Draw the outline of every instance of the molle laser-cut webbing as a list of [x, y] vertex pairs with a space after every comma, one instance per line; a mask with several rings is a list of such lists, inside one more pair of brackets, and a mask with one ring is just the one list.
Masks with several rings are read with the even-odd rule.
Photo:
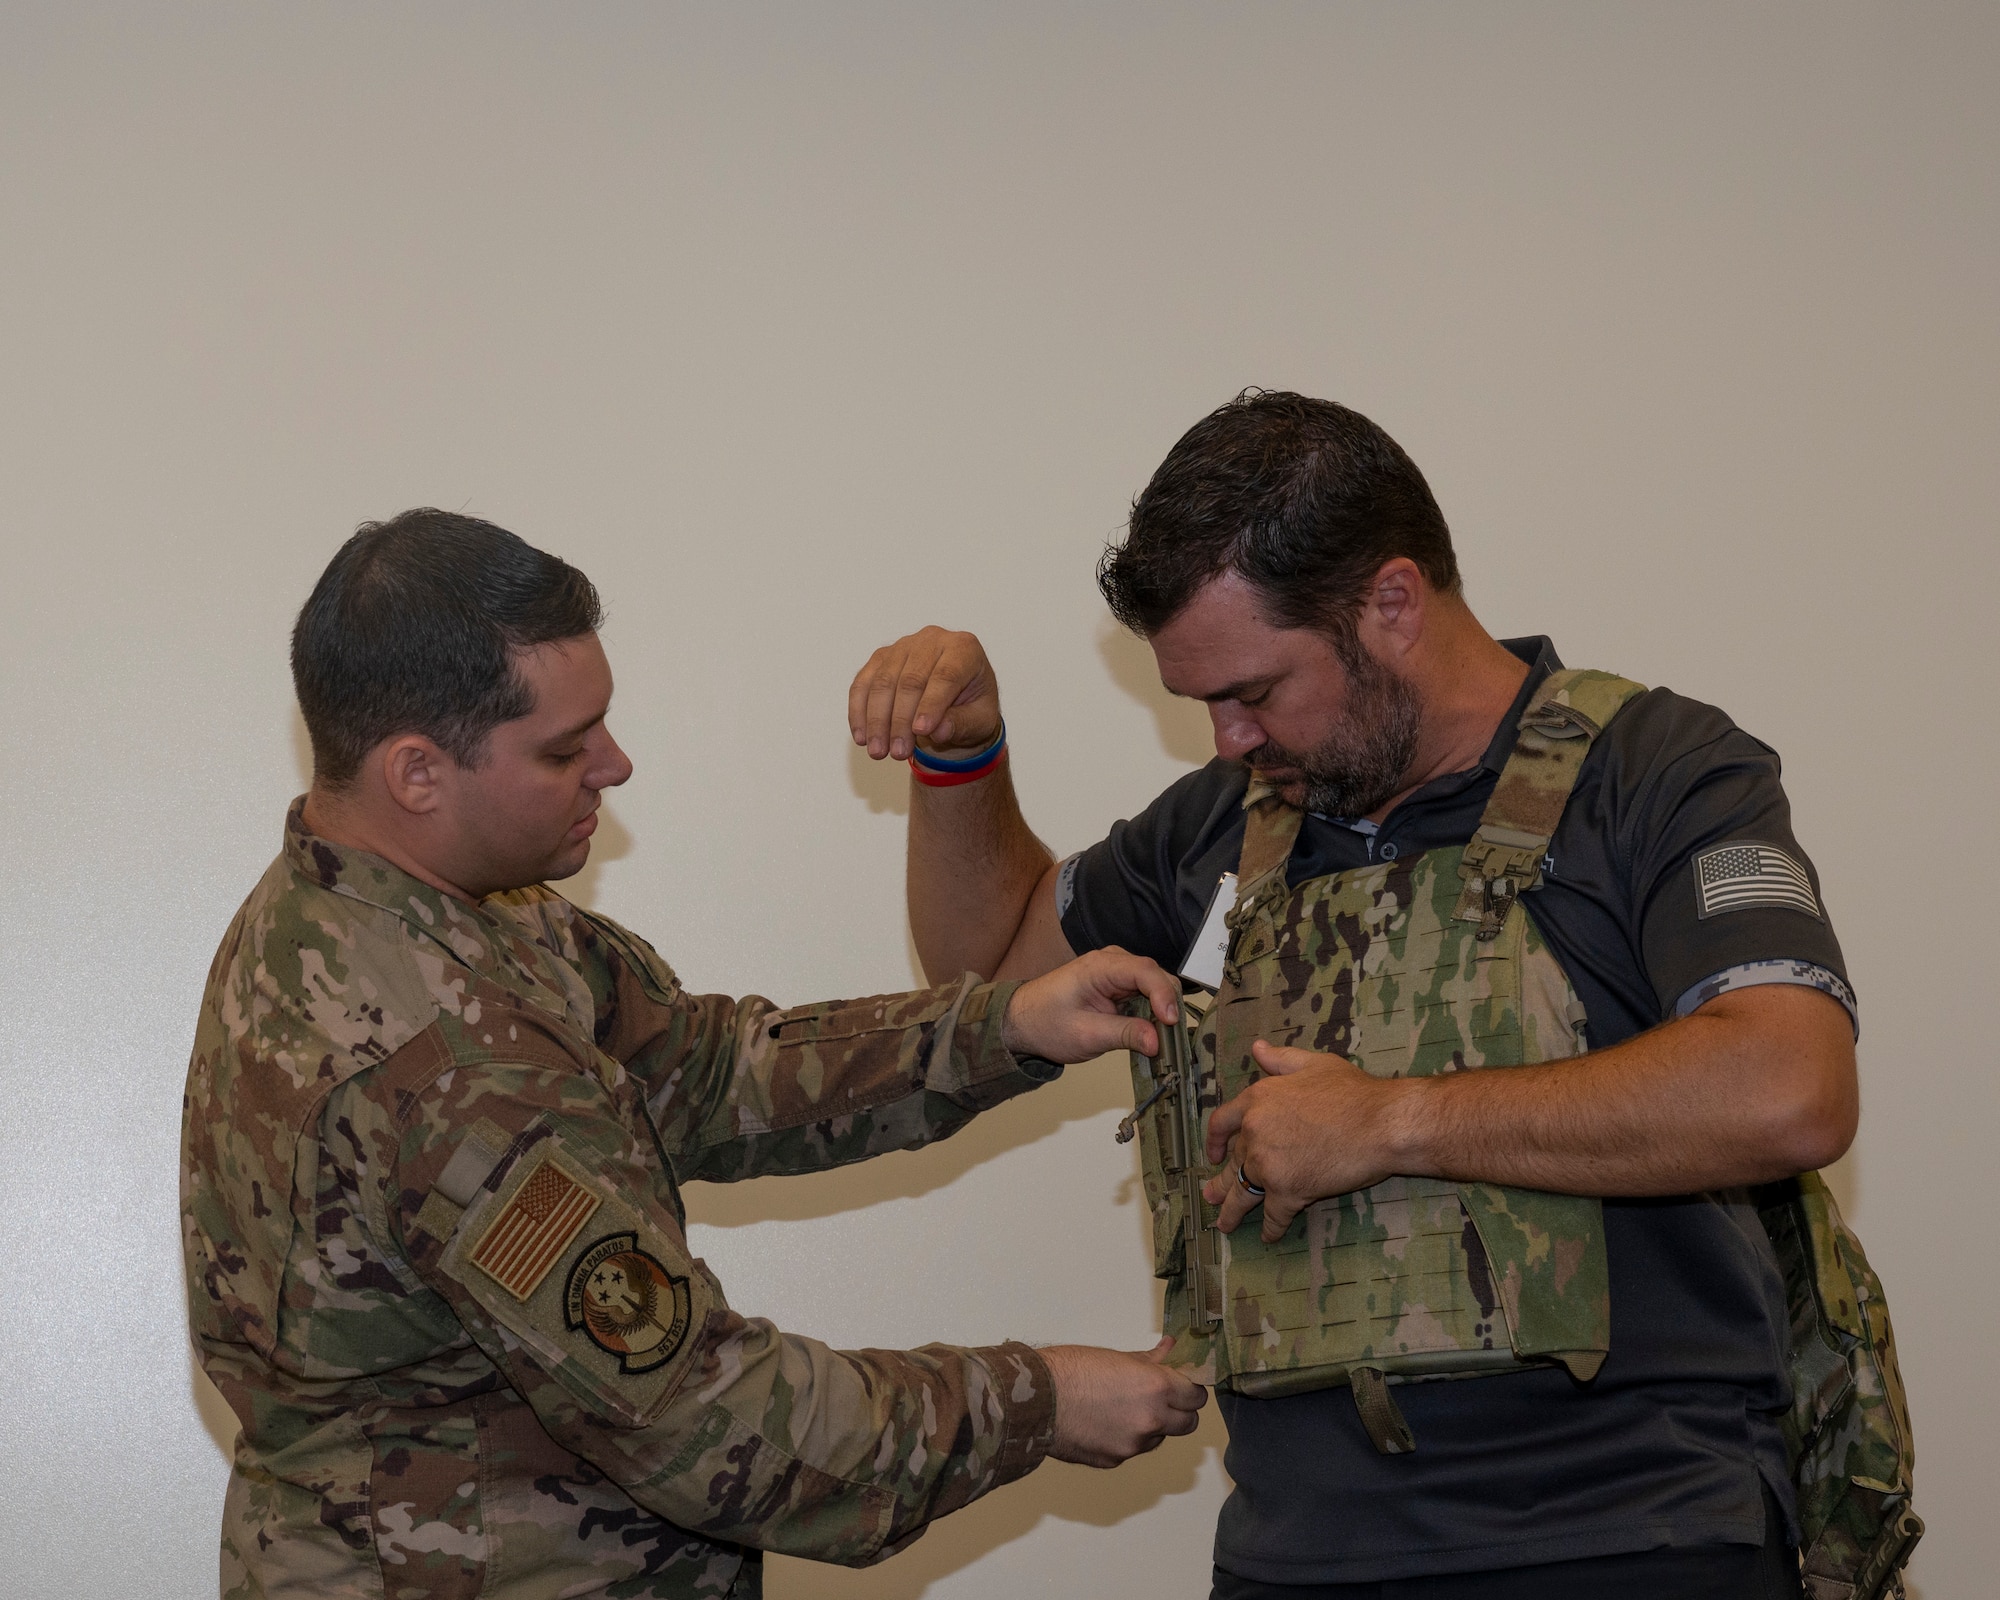
[[[1519, 741], [1467, 846], [1288, 886], [1285, 871], [1302, 817], [1266, 786], [1253, 780], [1222, 991], [1191, 1033], [1198, 1120], [1256, 1076], [1247, 1049], [1254, 1037], [1345, 1056], [1377, 1075], [1420, 1074], [1560, 1059], [1583, 1050], [1583, 1009], [1519, 902], [1542, 881], [1550, 841], [1593, 742], [1640, 688], [1603, 672], [1556, 672], [1541, 687], [1521, 719]], [[1261, 1396], [1349, 1384], [1368, 1435], [1386, 1455], [1415, 1448], [1389, 1386], [1427, 1376], [1466, 1377], [1554, 1359], [1587, 1380], [1608, 1343], [1608, 1282], [1598, 1202], [1484, 1185], [1401, 1178], [1309, 1206], [1275, 1246], [1263, 1247], [1253, 1224], [1224, 1237], [1214, 1230], [1215, 1210], [1164, 1179], [1153, 1138], [1141, 1150], [1174, 1359], [1219, 1386]], [[1795, 1401], [1783, 1422], [1798, 1495], [1803, 1583], [1811, 1600], [1885, 1600], [1903, 1595], [1900, 1574], [1924, 1528], [1912, 1505], [1913, 1435], [1883, 1288], [1819, 1174], [1808, 1173], [1755, 1191], [1785, 1282], [1790, 1320], [1788, 1372]], [[1226, 1306], [1216, 1318], [1213, 1283], [1191, 1304], [1187, 1261], [1215, 1261]], [[1154, 1084], [1150, 1063], [1132, 1058], [1139, 1098]], [[1198, 1251], [1202, 1235], [1217, 1240], [1213, 1257]]]
[[[1521, 737], [1470, 844], [1287, 886], [1286, 867], [1303, 816], [1267, 786], [1252, 782], [1224, 985], [1194, 1033], [1197, 1110], [1204, 1115], [1257, 1077], [1248, 1049], [1254, 1038], [1346, 1057], [1376, 1076], [1423, 1075], [1561, 1059], [1582, 1050], [1581, 1008], [1569, 982], [1517, 901], [1539, 878], [1542, 855], [1592, 739], [1640, 687], [1602, 673], [1556, 673], [1523, 714]], [[1221, 1387], [1263, 1397], [1348, 1384], [1370, 1437], [1385, 1454], [1415, 1448], [1389, 1387], [1411, 1379], [1473, 1376], [1559, 1361], [1581, 1380], [1594, 1375], [1608, 1348], [1608, 1279], [1600, 1204], [1592, 1199], [1404, 1176], [1306, 1207], [1279, 1241], [1265, 1246], [1253, 1223], [1224, 1236], [1213, 1228], [1216, 1212], [1158, 1162], [1176, 1138], [1157, 1103], [1139, 1118], [1147, 1191], [1155, 1222], [1155, 1271], [1167, 1279], [1167, 1323], [1181, 1361]], [[1211, 1326], [1200, 1313], [1187, 1266], [1204, 1235], [1214, 1238], [1221, 1314]], [[1194, 1139], [1199, 1178], [1211, 1173]]]

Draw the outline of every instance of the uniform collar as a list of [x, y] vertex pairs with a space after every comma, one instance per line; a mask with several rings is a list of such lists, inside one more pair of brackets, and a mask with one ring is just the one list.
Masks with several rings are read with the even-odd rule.
[[403, 921], [412, 931], [442, 946], [456, 961], [511, 990], [543, 990], [553, 993], [536, 997], [559, 1012], [565, 1011], [566, 987], [550, 969], [550, 958], [517, 921], [485, 906], [469, 904], [422, 882], [384, 858], [352, 846], [336, 844], [314, 834], [303, 819], [304, 796], [292, 802], [285, 819], [284, 857], [295, 874], [327, 891], [373, 906]]

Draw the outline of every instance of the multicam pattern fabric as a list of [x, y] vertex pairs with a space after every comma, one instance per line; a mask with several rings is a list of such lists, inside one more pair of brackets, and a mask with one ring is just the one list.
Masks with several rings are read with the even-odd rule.
[[1053, 1395], [1045, 1363], [1026, 1346], [839, 1352], [737, 1313], [687, 1243], [678, 1182], [819, 1169], [948, 1135], [983, 1109], [1046, 1080], [1003, 1049], [999, 1025], [1012, 987], [967, 980], [928, 991], [780, 1010], [764, 1000], [689, 995], [643, 940], [541, 888], [465, 905], [368, 856], [313, 838], [294, 807], [283, 853], [237, 915], [216, 956], [202, 1007], [185, 1099], [182, 1220], [192, 1333], [199, 1358], [243, 1424], [224, 1513], [221, 1589], [226, 1600], [295, 1596], [417, 1600], [756, 1596], [763, 1548], [855, 1564], [881, 1558], [943, 1514], [1036, 1466], [1053, 1432]]
[[[1198, 1030], [1204, 1111], [1235, 1095], [1256, 1075], [1247, 1051], [1253, 1038], [1346, 1056], [1381, 1077], [1555, 1060], [1585, 1049], [1583, 1008], [1519, 905], [1519, 895], [1539, 883], [1543, 856], [1592, 740], [1640, 687], [1605, 673], [1560, 670], [1545, 681], [1521, 719], [1521, 735], [1469, 846], [1285, 887], [1285, 871], [1300, 817], [1253, 782], [1231, 953], [1223, 989]], [[1139, 1119], [1158, 1275], [1168, 1278], [1166, 1322], [1178, 1362], [1219, 1386], [1265, 1395], [1352, 1383], [1369, 1434], [1387, 1451], [1414, 1447], [1385, 1387], [1388, 1377], [1469, 1376], [1554, 1357], [1585, 1379], [1596, 1370], [1609, 1332], [1602, 1226], [1568, 1197], [1404, 1178], [1309, 1206], [1274, 1247], [1246, 1228], [1216, 1239], [1226, 1283], [1221, 1326], [1212, 1336], [1193, 1332], [1186, 1277], [1188, 1206], [1161, 1163], [1176, 1153], [1170, 1103]], [[1787, 1286], [1793, 1407], [1784, 1422], [1798, 1494], [1803, 1582], [1810, 1600], [1866, 1600], [1903, 1595], [1900, 1573], [1924, 1528], [1912, 1507], [1913, 1435], [1882, 1286], [1820, 1177], [1810, 1172], [1756, 1193]], [[1770, 982], [1811, 984], [1855, 1011], [1846, 984], [1812, 964], [1775, 962], [1728, 970], [1695, 989], [1676, 1014], [1738, 988]], [[1142, 1103], [1158, 1088], [1146, 1057], [1132, 1056], [1135, 1098]], [[1204, 1206], [1194, 1225], [1211, 1229], [1216, 1209]]]
[[1783, 1420], [1797, 1487], [1803, 1581], [1808, 1600], [1875, 1600], [1876, 1596], [1904, 1594], [1899, 1575], [1925, 1528], [1911, 1506], [1915, 1443], [1882, 1285], [1820, 1176], [1810, 1173], [1757, 1191], [1758, 1206], [1784, 1272], [1790, 1316], [1793, 1405]]
[[[1288, 885], [1285, 870], [1302, 817], [1265, 786], [1253, 782], [1224, 984], [1197, 1035], [1208, 1068], [1204, 1104], [1220, 1104], [1254, 1080], [1253, 1039], [1345, 1056], [1376, 1076], [1418, 1076], [1563, 1059], [1585, 1048], [1576, 992], [1519, 904], [1518, 891], [1538, 879], [1540, 860], [1593, 737], [1640, 687], [1599, 673], [1556, 673], [1529, 706], [1515, 754], [1502, 774], [1473, 844]], [[1198, 1335], [1181, 1274], [1168, 1283], [1168, 1329], [1180, 1337], [1180, 1356], [1220, 1386], [1263, 1397], [1352, 1383], [1371, 1436], [1386, 1454], [1414, 1447], [1384, 1386], [1387, 1379], [1470, 1376], [1558, 1360], [1583, 1380], [1595, 1375], [1609, 1347], [1609, 1290], [1600, 1202], [1493, 1185], [1396, 1176], [1366, 1191], [1327, 1198], [1303, 1210], [1282, 1238], [1269, 1246], [1249, 1227], [1217, 1240], [1224, 1286], [1219, 1329]], [[1187, 1204], [1157, 1175], [1158, 1129], [1145, 1161], [1155, 1212], [1156, 1270], [1174, 1262]], [[1511, 852], [1500, 869], [1477, 867], [1482, 836]], [[1486, 893], [1488, 878], [1508, 879], [1500, 894]]]

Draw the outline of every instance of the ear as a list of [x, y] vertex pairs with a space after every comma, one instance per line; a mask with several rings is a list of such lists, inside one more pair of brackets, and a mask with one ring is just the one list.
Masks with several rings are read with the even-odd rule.
[[443, 786], [454, 763], [431, 739], [412, 733], [391, 738], [381, 747], [377, 758], [387, 794], [403, 810], [415, 815], [430, 814], [443, 803]]
[[1404, 655], [1422, 636], [1428, 610], [1430, 589], [1420, 570], [1410, 558], [1399, 556], [1386, 561], [1374, 577], [1363, 604], [1359, 627], [1364, 635], [1373, 634], [1379, 647], [1378, 658]]

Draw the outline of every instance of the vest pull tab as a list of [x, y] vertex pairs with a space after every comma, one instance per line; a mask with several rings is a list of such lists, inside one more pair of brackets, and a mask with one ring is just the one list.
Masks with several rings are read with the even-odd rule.
[[1134, 1111], [1120, 1121], [1115, 1134], [1115, 1141], [1122, 1145], [1130, 1142], [1136, 1135], [1139, 1117], [1163, 1097], [1175, 1091], [1176, 1085], [1170, 1078], [1159, 1083], [1145, 1100], [1136, 1106]]
[[1483, 902], [1480, 911], [1480, 923], [1475, 936], [1479, 942], [1490, 942], [1498, 937], [1517, 896], [1517, 886], [1511, 876], [1480, 880]]
[[1532, 731], [1552, 739], [1595, 738], [1601, 733], [1601, 726], [1575, 707], [1559, 700], [1545, 700], [1532, 707], [1522, 716], [1517, 725], [1523, 732]]
[[1370, 1366], [1355, 1366], [1348, 1372], [1356, 1408], [1365, 1431], [1378, 1453], [1386, 1456], [1412, 1453], [1417, 1448], [1414, 1435], [1391, 1395], [1384, 1374], [1377, 1368]]

